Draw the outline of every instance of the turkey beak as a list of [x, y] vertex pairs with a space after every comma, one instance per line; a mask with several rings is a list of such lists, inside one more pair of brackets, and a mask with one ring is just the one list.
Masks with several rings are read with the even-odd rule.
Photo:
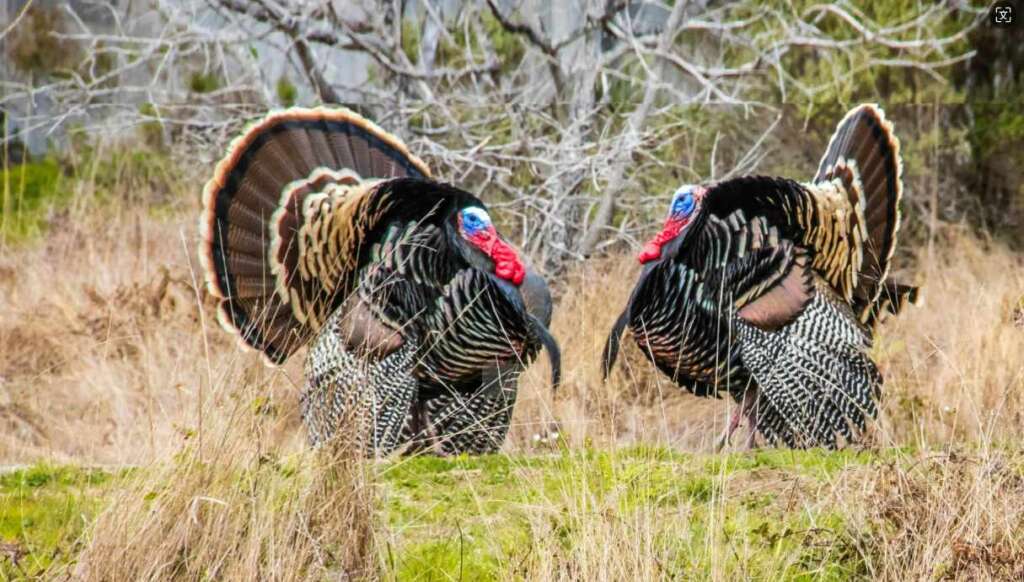
[[532, 315], [527, 316], [533, 324], [535, 335], [547, 353], [551, 369], [552, 379], [552, 387], [553, 391], [557, 391], [561, 382], [561, 359], [560, 348], [557, 342], [540, 320]]

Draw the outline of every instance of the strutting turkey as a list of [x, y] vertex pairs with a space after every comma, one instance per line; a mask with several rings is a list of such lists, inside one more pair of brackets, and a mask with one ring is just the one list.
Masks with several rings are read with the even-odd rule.
[[273, 364], [280, 364], [303, 345], [311, 342], [305, 365], [307, 381], [301, 397], [301, 413], [314, 446], [343, 433], [369, 455], [385, 455], [402, 445], [444, 454], [493, 452], [505, 440], [520, 373], [544, 346], [551, 360], [554, 385], [559, 375], [558, 346], [547, 330], [553, 308], [546, 283], [497, 232], [483, 203], [472, 194], [432, 179], [429, 169], [401, 141], [352, 111], [340, 108], [292, 109], [269, 114], [233, 142], [204, 189], [199, 255], [210, 293], [219, 300], [218, 318], [222, 326]]
[[638, 258], [644, 266], [625, 308], [611, 331], [602, 357], [606, 377], [614, 364], [624, 330], [628, 327], [645, 356], [679, 385], [700, 396], [715, 396], [727, 390], [739, 404], [718, 446], [725, 444], [745, 415], [750, 427], [749, 447], [759, 433], [768, 443], [793, 447], [834, 447], [859, 439], [869, 418], [875, 417], [883, 378], [867, 354], [873, 329], [885, 313], [895, 314], [916, 298], [918, 289], [890, 281], [889, 273], [900, 224], [901, 162], [898, 141], [881, 108], [867, 103], [850, 111], [839, 123], [813, 180], [806, 184], [778, 177], [742, 177], [704, 186], [683, 186], [675, 192], [663, 229], [642, 250]]

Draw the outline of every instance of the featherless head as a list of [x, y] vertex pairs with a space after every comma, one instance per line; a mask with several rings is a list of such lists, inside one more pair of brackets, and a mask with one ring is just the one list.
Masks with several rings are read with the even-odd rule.
[[520, 285], [525, 277], [525, 268], [519, 258], [517, 252], [500, 238], [486, 210], [479, 207], [471, 206], [462, 209], [457, 213], [459, 232], [463, 238], [494, 261], [495, 275], [516, 285]]
[[637, 259], [642, 263], [646, 263], [660, 258], [663, 246], [680, 235], [695, 215], [706, 193], [706, 188], [696, 185], [684, 185], [676, 190], [670, 204], [668, 216], [662, 229], [652, 240], [645, 244]]

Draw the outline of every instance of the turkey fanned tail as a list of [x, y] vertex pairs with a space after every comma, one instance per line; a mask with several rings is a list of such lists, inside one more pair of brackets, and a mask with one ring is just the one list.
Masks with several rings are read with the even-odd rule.
[[842, 187], [862, 210], [864, 234], [862, 260], [853, 295], [853, 308], [860, 322], [873, 327], [883, 312], [896, 313], [908, 299], [912, 304], [917, 292], [915, 288], [893, 282], [889, 279], [892, 260], [901, 224], [900, 202], [903, 195], [900, 143], [882, 109], [877, 104], [862, 104], [852, 110], [839, 122], [822, 158], [814, 180], [815, 184], [834, 182]]
[[[389, 214], [387, 204], [397, 205], [386, 189], [374, 187], [382, 181], [397, 178], [428, 179], [430, 174], [426, 164], [411, 154], [400, 140], [350, 110], [293, 108], [269, 114], [234, 140], [204, 189], [198, 253], [210, 295], [219, 300], [218, 321], [245, 346], [259, 350], [270, 364], [280, 364], [317, 332], [329, 314], [337, 297], [344, 298], [360, 265], [360, 253], [377, 223]], [[415, 206], [418, 200], [408, 199], [403, 206]]]
[[819, 446], [833, 448], [858, 440], [868, 420], [876, 417], [882, 377], [865, 352], [869, 345], [866, 334], [848, 307], [821, 284], [817, 293], [804, 312], [791, 324], [779, 330], [767, 331], [741, 321], [737, 322], [737, 335], [741, 360], [757, 386], [756, 428], [770, 444], [802, 448]]

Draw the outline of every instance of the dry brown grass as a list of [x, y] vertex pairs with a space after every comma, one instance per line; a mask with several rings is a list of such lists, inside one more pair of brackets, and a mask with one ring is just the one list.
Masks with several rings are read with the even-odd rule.
[[83, 216], [38, 244], [11, 250], [0, 263], [6, 302], [0, 318], [0, 464], [38, 461], [145, 466], [108, 499], [108, 508], [94, 525], [72, 576], [84, 580], [189, 579], [322, 579], [343, 574], [351, 579], [372, 578], [377, 567], [372, 492], [364, 465], [341, 450], [313, 455], [305, 450], [297, 418], [297, 363], [283, 370], [266, 368], [255, 354], [239, 352], [234, 342], [211, 326], [212, 305], [202, 286], [196, 287], [191, 265], [194, 234], [188, 217], [165, 222], [128, 209], [109, 215]]
[[349, 450], [331, 450], [280, 457], [278, 451], [264, 442], [268, 422], [245, 412], [244, 406], [234, 417], [222, 419], [216, 428], [208, 429], [206, 441], [180, 451], [171, 462], [160, 463], [129, 478], [123, 488], [110, 496], [107, 509], [90, 529], [84, 551], [79, 554], [73, 576], [82, 580], [272, 580], [373, 579], [378, 571], [374, 492], [367, 464]]
[[891, 443], [899, 445], [909, 443], [923, 445], [996, 442], [1020, 442], [1024, 436], [1024, 276], [1024, 257], [999, 244], [982, 241], [951, 227], [943, 231], [932, 257], [924, 250], [920, 255], [916, 272], [907, 276], [923, 285], [924, 304], [887, 324], [876, 342], [875, 353], [886, 379], [886, 421], [883, 425]]
[[[0, 464], [37, 461], [143, 465], [91, 530], [76, 573], [88, 579], [250, 578], [319, 579], [345, 573], [374, 576], [388, 572], [383, 548], [400, 545], [403, 534], [389, 531], [372, 509], [379, 500], [365, 466], [306, 453], [297, 411], [302, 354], [282, 369], [266, 369], [253, 353], [244, 353], [210, 321], [213, 306], [194, 284], [192, 207], [161, 220], [129, 207], [76, 217], [36, 244], [1, 249], [0, 276]], [[840, 546], [861, 556], [866, 572], [877, 578], [1005, 579], [1020, 575], [1024, 556], [1024, 482], [1019, 442], [1024, 435], [1024, 323], [1024, 264], [1014, 252], [949, 228], [938, 238], [932, 255], [921, 254], [903, 278], [923, 286], [926, 303], [884, 326], [873, 351], [886, 378], [884, 412], [877, 431], [879, 447], [912, 447], [915, 452], [893, 452], [885, 462], [842, 470], [825, 484], [796, 484], [780, 470], [747, 486], [721, 478], [725, 493], [755, 486], [812, 515], [842, 507], [848, 533]], [[615, 257], [583, 265], [561, 281], [553, 331], [563, 345], [564, 386], [560, 394], [550, 394], [546, 364], [539, 362], [526, 374], [507, 451], [513, 457], [550, 448], [534, 439], [557, 423], [571, 450], [613, 450], [629, 444], [664, 444], [675, 450], [705, 452], [728, 416], [730, 402], [691, 398], [664, 380], [630, 346], [609, 382], [601, 383], [597, 357], [638, 270], [630, 257]], [[720, 498], [669, 511], [652, 502], [620, 516], [616, 505], [588, 491], [588, 482], [571, 482], [526, 516], [537, 545], [519, 570], [511, 566], [507, 575], [543, 579], [614, 579], [667, 576], [665, 538], [707, 545], [697, 564], [710, 564], [702, 575], [717, 580], [743, 575], [759, 549], [753, 538], [701, 541], [685, 525], [699, 519], [709, 532], [722, 528]], [[574, 528], [569, 547], [551, 528], [551, 515], [570, 515]], [[775, 574], [790, 575], [796, 560], [781, 556]]]
[[857, 546], [866, 554], [873, 577], [891, 579], [1021, 580], [1024, 576], [1024, 461], [1019, 453], [984, 450], [967, 454], [924, 454], [902, 458], [880, 466], [871, 466], [850, 472], [835, 483], [833, 494], [836, 502], [845, 504], [851, 531], [858, 533]]
[[[0, 319], [0, 458], [12, 463], [46, 457], [101, 463], [142, 463], [177, 449], [184, 437], [199, 429], [205, 413], [213, 414], [243, 386], [256, 385], [284, 419], [275, 437], [294, 448], [303, 441], [296, 413], [302, 353], [280, 369], [266, 369], [251, 352], [243, 352], [213, 323], [211, 305], [202, 286], [194, 287], [194, 221], [187, 211], [168, 221], [133, 209], [70, 221], [39, 244], [9, 249], [0, 257], [0, 291], [5, 299]], [[918, 256], [915, 269], [900, 276], [922, 286], [925, 302], [884, 324], [873, 351], [886, 379], [883, 418], [879, 432], [884, 443], [922, 445], [1019, 440], [1024, 432], [1024, 306], [1024, 263], [1019, 255], [995, 243], [987, 243], [949, 228], [935, 246], [934, 257]], [[687, 450], [705, 450], [728, 414], [728, 401], [691, 398], [655, 372], [628, 340], [620, 365], [607, 383], [601, 381], [598, 359], [608, 330], [625, 301], [638, 270], [630, 256], [593, 261], [569, 273], [558, 285], [559, 300], [552, 329], [563, 345], [564, 386], [559, 395], [549, 393], [546, 363], [539, 361], [526, 375], [508, 450], [526, 450], [557, 421], [571, 442], [605, 445], [656, 442]], [[212, 398], [200, 408], [204, 391]]]
[[[197, 293], [190, 266], [193, 235], [190, 219], [166, 222], [147, 217], [144, 212], [126, 212], [70, 223], [37, 246], [8, 250], [0, 260], [5, 305], [0, 312], [0, 456], [6, 462], [20, 462], [45, 457], [94, 463], [138, 464], [177, 450], [188, 435], [197, 432], [207, 413], [236, 398], [239, 387], [253, 385], [276, 405], [278, 398], [291, 399], [283, 411], [294, 410], [294, 394], [286, 372], [266, 369], [253, 354], [240, 353], [224, 333], [208, 333], [210, 305], [201, 286]], [[283, 438], [301, 442], [293, 426], [282, 432]], [[207, 367], [208, 358], [216, 358], [215, 370]]]
[[686, 450], [699, 450], [714, 440], [727, 412], [725, 401], [691, 398], [665, 379], [646, 360], [627, 336], [618, 365], [607, 382], [602, 381], [600, 357], [609, 331], [624, 305], [639, 272], [639, 265], [632, 256], [619, 256], [588, 263], [569, 273], [561, 286], [561, 293], [551, 328], [563, 349], [563, 386], [559, 395], [552, 395], [542, 381], [547, 369], [542, 364], [529, 369], [517, 413], [517, 424], [512, 434], [512, 441], [526, 447], [535, 434], [550, 431], [552, 423], [558, 423], [569, 440], [577, 445], [587, 442], [602, 446], [642, 443], [662, 443]]

